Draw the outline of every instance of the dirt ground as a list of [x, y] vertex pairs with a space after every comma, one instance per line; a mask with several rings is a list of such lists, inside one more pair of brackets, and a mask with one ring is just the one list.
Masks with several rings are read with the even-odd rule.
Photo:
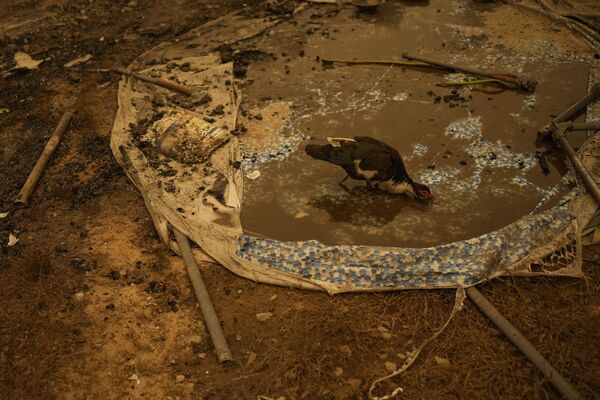
[[[255, 13], [264, 12], [263, 2], [234, 0], [98, 0], [3, 0], [0, 5], [0, 71], [10, 69], [15, 51], [23, 51], [44, 62], [38, 69], [1, 80], [0, 112], [0, 212], [10, 212], [0, 225], [0, 399], [233, 399], [364, 399], [372, 381], [404, 362], [404, 356], [444, 323], [454, 303], [454, 291], [409, 291], [385, 294], [329, 295], [252, 283], [210, 263], [201, 267], [236, 360], [232, 366], [218, 366], [181, 259], [161, 244], [142, 200], [113, 158], [108, 143], [115, 111], [118, 76], [67, 70], [62, 65], [89, 52], [93, 57], [85, 67], [96, 68], [128, 65], [137, 55], [163, 41], [173, 39], [190, 28], [234, 10]], [[489, 299], [587, 399], [600, 398], [600, 248], [586, 248], [584, 255], [585, 279], [548, 278], [495, 280], [479, 287]], [[405, 399], [559, 399], [559, 394], [472, 304], [468, 303], [443, 333], [427, 347], [413, 366], [385, 389], [403, 386]], [[11, 204], [66, 107], [74, 107], [78, 113], [52, 159], [28, 207], [17, 209]], [[271, 311], [274, 318], [259, 323], [255, 313]], [[9, 233], [19, 238], [18, 245], [7, 247]]]

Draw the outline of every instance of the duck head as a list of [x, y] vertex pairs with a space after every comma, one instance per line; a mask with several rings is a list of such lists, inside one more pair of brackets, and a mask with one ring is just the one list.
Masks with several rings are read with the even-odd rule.
[[409, 196], [424, 200], [428, 200], [432, 198], [432, 194], [430, 189], [426, 185], [415, 182], [411, 180], [409, 181], [406, 180], [402, 181], [396, 181], [392, 179], [392, 180], [381, 182], [376, 183], [375, 186], [377, 189], [385, 191], [392, 194], [405, 194]]
[[424, 200], [430, 200], [432, 197], [432, 193], [428, 186], [413, 181], [411, 184], [412, 189], [414, 194], [416, 198]]

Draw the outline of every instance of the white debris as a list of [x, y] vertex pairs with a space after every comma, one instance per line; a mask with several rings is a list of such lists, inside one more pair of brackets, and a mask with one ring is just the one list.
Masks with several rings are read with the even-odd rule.
[[87, 54], [87, 55], [80, 57], [70, 61], [65, 64], [64, 65], [65, 68], [70, 68], [77, 65], [84, 63], [88, 61], [92, 58], [92, 55], [91, 54]]
[[460, 119], [453, 122], [446, 128], [445, 134], [454, 138], [455, 139], [462, 139], [473, 140], [481, 138], [482, 134], [482, 128], [481, 117], [469, 117]]
[[536, 98], [535, 94], [531, 94], [524, 96], [523, 103], [523, 104], [525, 107], [534, 108], [536, 104]]
[[256, 318], [259, 322], [263, 322], [268, 320], [272, 318], [273, 317], [273, 313], [269, 312], [265, 312], [263, 313], [258, 313], [256, 314]]
[[14, 234], [9, 234], [9, 239], [7, 245], [10, 247], [16, 245], [19, 241], [20, 240], [13, 235]]
[[246, 175], [247, 178], [251, 180], [255, 180], [261, 175], [260, 172], [261, 171], [255, 170], [250, 173]]
[[413, 154], [420, 156], [421, 156], [425, 155], [428, 151], [429, 150], [428, 146], [422, 144], [416, 143], [412, 145], [413, 150]]
[[409, 94], [406, 92], [401, 92], [394, 95], [393, 100], [396, 101], [404, 101], [408, 99], [409, 98]]
[[127, 379], [135, 381], [136, 383], [136, 385], [140, 383], [140, 380], [137, 374], [133, 374]]
[[202, 337], [198, 335], [194, 335], [189, 337], [189, 342], [193, 344], [198, 344], [202, 343], [203, 339]]

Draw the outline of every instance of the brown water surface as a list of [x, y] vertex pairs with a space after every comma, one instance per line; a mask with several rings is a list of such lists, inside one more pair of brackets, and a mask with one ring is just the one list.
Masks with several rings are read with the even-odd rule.
[[[453, 33], [453, 24], [479, 25], [479, 16], [465, 14], [454, 8], [455, 2], [440, 1], [426, 2], [387, 2], [377, 13], [365, 15], [346, 9], [336, 16], [315, 19], [305, 15], [297, 17], [297, 23], [283, 23], [257, 43], [259, 49], [277, 56], [277, 60], [256, 62], [248, 71], [248, 83], [243, 88], [246, 104], [261, 107], [265, 97], [291, 102], [293, 115], [279, 134], [284, 142], [297, 143], [300, 137], [306, 137], [287, 159], [249, 166], [245, 172], [259, 169], [262, 175], [255, 181], [246, 180], [241, 222], [248, 232], [282, 240], [316, 239], [328, 244], [357, 244], [425, 247], [473, 237], [505, 226], [530, 212], [561, 178], [565, 168], [556, 151], [549, 155], [551, 173], [544, 176], [532, 153], [545, 150], [534, 145], [537, 130], [586, 91], [589, 65], [575, 62], [553, 62], [514, 55], [509, 49], [486, 47], [474, 41], [468, 46]], [[345, 175], [342, 168], [309, 158], [302, 150], [309, 136], [350, 136], [365, 135], [381, 139], [399, 150], [413, 179], [429, 183], [435, 197], [432, 203], [424, 203], [401, 196], [377, 195], [359, 190], [360, 182], [349, 182], [347, 192], [337, 184]], [[486, 86], [457, 89], [465, 101], [435, 102], [435, 98], [451, 94], [451, 89], [434, 85], [454, 77], [442, 71], [374, 65], [322, 67], [316, 58], [399, 59], [403, 51], [419, 53], [446, 60], [460, 59], [462, 64], [482, 65], [494, 59], [494, 67], [536, 77], [540, 83], [535, 94]], [[474, 147], [480, 147], [482, 152], [474, 153]], [[511, 165], [498, 165], [501, 160]]]

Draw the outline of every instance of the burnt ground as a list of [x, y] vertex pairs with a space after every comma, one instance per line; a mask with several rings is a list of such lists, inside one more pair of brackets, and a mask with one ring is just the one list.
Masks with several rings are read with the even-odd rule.
[[[141, 198], [114, 161], [108, 145], [115, 109], [118, 76], [64, 70], [63, 63], [89, 53], [93, 56], [86, 69], [129, 64], [139, 53], [192, 27], [236, 9], [263, 13], [262, 3], [251, 1], [185, 0], [163, 1], [4, 0], [0, 6], [0, 20], [5, 30], [0, 36], [0, 71], [10, 68], [15, 51], [24, 51], [38, 59], [47, 59], [38, 69], [1, 80], [0, 115], [0, 212], [11, 212], [0, 224], [0, 399], [162, 398], [363, 399], [372, 380], [386, 374], [391, 362], [401, 366], [404, 352], [411, 350], [443, 324], [453, 305], [453, 291], [409, 291], [386, 294], [329, 295], [256, 284], [237, 277], [217, 265], [203, 265], [203, 272], [237, 362], [226, 368], [217, 365], [181, 260], [160, 243]], [[588, 247], [584, 254], [586, 279], [549, 278], [496, 280], [481, 286], [482, 292], [535, 344], [543, 355], [587, 398], [599, 398], [600, 387], [600, 249]], [[403, 398], [558, 399], [559, 395], [522, 355], [469, 302], [443, 333], [426, 348], [416, 364], [395, 381], [404, 388]], [[52, 159], [27, 208], [15, 209], [11, 203], [66, 107], [76, 108], [76, 117]], [[255, 314], [270, 311], [275, 315], [265, 322], [257, 321]], [[6, 247], [9, 232], [19, 238], [18, 245]]]

